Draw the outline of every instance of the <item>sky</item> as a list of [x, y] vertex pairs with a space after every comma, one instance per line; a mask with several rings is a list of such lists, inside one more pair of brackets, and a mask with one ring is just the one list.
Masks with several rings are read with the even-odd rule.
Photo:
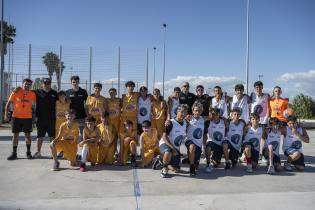
[[[233, 93], [233, 87], [237, 82], [245, 83], [246, 49], [246, 0], [107, 0], [57, 0], [53, 1], [31, 0], [5, 0], [4, 17], [8, 22], [16, 27], [17, 31], [15, 42], [16, 49], [14, 59], [17, 64], [14, 68], [17, 72], [25, 70], [27, 45], [32, 43], [34, 51], [33, 56], [38, 56], [32, 62], [34, 66], [34, 72], [41, 71], [43, 67], [39, 59], [46, 50], [52, 48], [58, 52], [59, 45], [63, 46], [64, 52], [64, 60], [66, 67], [64, 77], [69, 77], [70, 65], [73, 72], [86, 76], [89, 67], [88, 54], [89, 47], [93, 47], [93, 68], [92, 81], [106, 81], [116, 77], [115, 71], [117, 48], [121, 47], [124, 60], [122, 74], [122, 79], [144, 79], [145, 72], [146, 48], [149, 48], [149, 81], [151, 86], [153, 75], [153, 47], [156, 47], [156, 75], [157, 87], [161, 87], [163, 64], [163, 52], [164, 34], [166, 43], [166, 92], [170, 93], [173, 87], [180, 84], [185, 80], [190, 81], [192, 88], [199, 83], [205, 85], [208, 89], [220, 84], [229, 93]], [[270, 92], [274, 86], [278, 85], [282, 87], [285, 97], [291, 98], [297, 94], [302, 93], [315, 97], [315, 29], [315, 0], [250, 0], [250, 23], [249, 88], [258, 79], [258, 75], [263, 75], [262, 79], [266, 92]], [[167, 24], [166, 32], [162, 26], [163, 23]], [[83, 53], [81, 49], [86, 49]]]

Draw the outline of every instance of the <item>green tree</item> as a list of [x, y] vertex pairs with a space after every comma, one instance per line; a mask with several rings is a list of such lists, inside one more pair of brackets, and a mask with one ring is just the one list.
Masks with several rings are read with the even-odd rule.
[[313, 117], [314, 115], [315, 117], [315, 101], [310, 97], [303, 94], [299, 94], [301, 95], [298, 95], [294, 98], [292, 103], [291, 105], [292, 107], [295, 111], [298, 117], [299, 116], [301, 118], [308, 119]]
[[[7, 54], [7, 44], [10, 43], [14, 43], [13, 37], [17, 36], [16, 35], [16, 29], [13, 25], [9, 25], [6, 21], [3, 21], [4, 25], [3, 23], [4, 40], [4, 55]], [[2, 24], [1, 20], [0, 19], [0, 28]], [[1, 55], [1, 51], [0, 53]]]
[[[60, 62], [62, 63], [59, 63], [57, 70], [56, 68], [56, 73], [57, 87], [58, 89], [57, 88], [58, 92], [61, 88], [61, 80], [62, 74], [65, 68], [64, 62]], [[61, 69], [60, 67], [61, 65]]]
[[46, 66], [49, 78], [52, 79], [52, 77], [54, 73], [55, 72], [56, 72], [59, 67], [60, 61], [59, 57], [54, 53], [52, 52], [48, 52], [42, 57], [44, 65]]
[[36, 78], [33, 83], [33, 87], [32, 88], [33, 90], [40, 89], [41, 85], [41, 79], [40, 78]]

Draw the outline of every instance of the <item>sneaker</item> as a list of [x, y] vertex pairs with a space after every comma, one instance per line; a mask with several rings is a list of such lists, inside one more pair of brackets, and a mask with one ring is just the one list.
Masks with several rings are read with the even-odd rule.
[[60, 162], [56, 161], [57, 162], [54, 162], [52, 170], [54, 171], [58, 171], [59, 170]]
[[267, 174], [274, 174], [275, 173], [275, 169], [273, 165], [269, 165], [268, 169]]
[[80, 170], [81, 172], [85, 172], [86, 170], [86, 164], [85, 163], [81, 163], [80, 166]]
[[164, 178], [168, 177], [168, 168], [164, 167], [163, 166], [161, 173], [161, 177]]
[[157, 169], [160, 163], [160, 158], [158, 155], [153, 161], [152, 165], [152, 169], [155, 170]]
[[42, 157], [41, 152], [37, 151], [39, 152], [37, 152], [32, 156], [37, 159], [38, 159]]
[[27, 159], [33, 159], [33, 155], [32, 157], [31, 152], [28, 152], [26, 153]]
[[7, 157], [7, 160], [16, 160], [17, 158], [17, 153], [12, 152], [10, 156]]
[[251, 173], [253, 172], [252, 164], [247, 164], [246, 168], [246, 172]]
[[96, 163], [92, 163], [91, 161], [91, 166], [96, 166]]
[[63, 158], [63, 151], [61, 151], [57, 156], [57, 158]]
[[183, 164], [189, 164], [189, 158], [187, 157], [185, 158], [183, 158], [181, 162]]
[[262, 162], [267, 163], [268, 161], [262, 154], [262, 159], [261, 157]]
[[293, 169], [290, 163], [289, 162], [285, 162], [284, 165], [284, 169], [287, 171], [293, 171]]
[[205, 168], [205, 172], [210, 173], [212, 172], [213, 168], [211, 165], [212, 164], [208, 164], [210, 165]]
[[225, 169], [230, 169], [231, 167], [231, 162], [229, 161], [228, 160], [225, 164]]
[[138, 166], [135, 158], [131, 158], [131, 164], [133, 168], [139, 167]]
[[189, 171], [190, 175], [191, 176], [196, 176], [196, 170], [194, 165], [191, 165], [190, 168], [190, 173]]

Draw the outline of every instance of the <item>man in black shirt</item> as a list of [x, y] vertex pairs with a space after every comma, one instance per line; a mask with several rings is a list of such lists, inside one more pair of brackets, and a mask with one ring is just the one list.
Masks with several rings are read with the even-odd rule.
[[34, 155], [34, 158], [40, 158], [41, 156], [41, 149], [43, 141], [43, 139], [47, 133], [51, 139], [56, 136], [55, 135], [55, 131], [56, 113], [55, 109], [57, 97], [57, 92], [51, 88], [51, 80], [48, 78], [42, 78], [41, 83], [41, 89], [39, 89], [35, 90], [36, 98], [36, 114], [37, 122], [36, 120], [37, 134], [37, 151]]
[[198, 102], [203, 105], [203, 111], [201, 115], [204, 119], [208, 117], [209, 116], [209, 112], [210, 102], [211, 99], [209, 95], [204, 93], [204, 87], [202, 85], [198, 85], [196, 88], [196, 95], [195, 102]]
[[83, 130], [86, 116], [87, 116], [85, 108], [85, 103], [87, 99], [88, 95], [86, 90], [79, 87], [80, 80], [79, 76], [72, 76], [71, 79], [72, 89], [68, 89], [66, 92], [68, 98], [70, 98], [71, 104], [70, 103], [70, 108], [75, 110], [76, 114], [76, 120], [79, 124], [80, 128], [80, 133], [82, 137], [83, 133]]
[[192, 109], [191, 109], [196, 97], [194, 94], [189, 92], [189, 84], [188, 82], [184, 82], [181, 88], [181, 92], [179, 96], [179, 100], [180, 104], [186, 104], [188, 107], [188, 115], [191, 115], [192, 113]]

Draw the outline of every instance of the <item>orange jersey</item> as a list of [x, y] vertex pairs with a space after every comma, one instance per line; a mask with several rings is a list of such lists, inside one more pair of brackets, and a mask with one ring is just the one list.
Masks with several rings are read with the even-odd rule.
[[115, 100], [107, 99], [107, 107], [109, 114], [109, 119], [115, 119], [120, 118], [121, 108], [121, 100], [118, 98], [113, 99]]
[[151, 138], [148, 134], [149, 133], [144, 132], [140, 135], [140, 139], [141, 137], [143, 141], [144, 151], [147, 151], [149, 148], [154, 147], [158, 145], [158, 136], [157, 131], [156, 129], [152, 129], [152, 134]]
[[24, 118], [22, 119], [32, 118], [32, 106], [36, 101], [36, 96], [34, 92], [30, 90], [29, 91], [21, 89], [16, 92], [14, 92], [10, 95], [9, 100], [9, 101], [13, 103], [14, 107], [12, 116], [16, 118]]
[[101, 114], [105, 111], [105, 98], [103, 96], [95, 97], [93, 94], [89, 96], [88, 97], [86, 101], [86, 106], [88, 110], [88, 113], [92, 116], [97, 119], [97, 120], [101, 118]]
[[113, 127], [114, 126], [110, 125], [107, 126], [102, 123], [97, 126], [97, 127], [99, 131], [100, 135], [101, 141], [105, 142], [107, 144], [114, 141], [115, 136], [114, 134]]
[[61, 140], [68, 141], [66, 140], [71, 140], [75, 142], [78, 142], [79, 132], [79, 124], [77, 122], [73, 122], [70, 128], [67, 123], [68, 122], [65, 122], [61, 124], [60, 130]]
[[271, 112], [271, 117], [275, 117], [281, 121], [285, 122], [287, 121], [285, 117], [283, 115], [284, 109], [285, 111], [288, 107], [289, 100], [286, 98], [281, 98], [277, 99], [270, 99], [269, 104]]
[[61, 122], [65, 122], [66, 121], [66, 117], [65, 116], [67, 111], [69, 111], [70, 107], [70, 103], [61, 103], [58, 99], [56, 102], [56, 120]]

